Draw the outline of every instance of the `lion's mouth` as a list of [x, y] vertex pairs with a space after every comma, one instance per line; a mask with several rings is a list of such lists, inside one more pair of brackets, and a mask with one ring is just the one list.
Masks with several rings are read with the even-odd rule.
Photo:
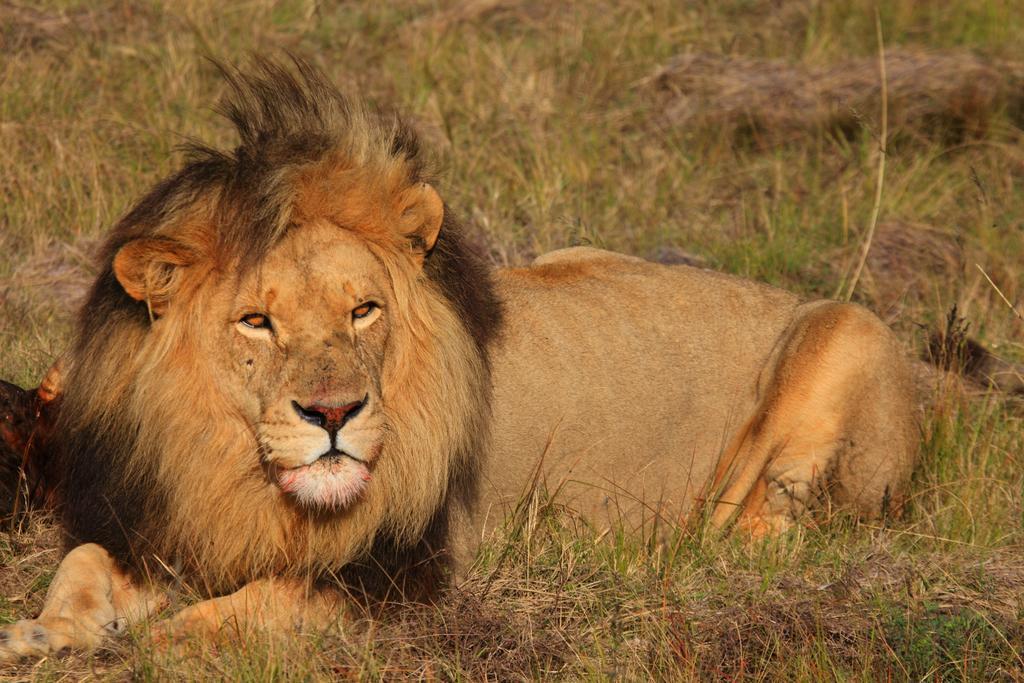
[[316, 463], [326, 459], [327, 462], [334, 459], [348, 458], [364, 465], [367, 465], [366, 461], [347, 452], [331, 447], [330, 449], [322, 454], [312, 463], [309, 466], [315, 465]]
[[366, 462], [344, 451], [332, 447], [310, 464], [298, 467], [278, 470], [277, 480], [281, 489], [292, 496], [298, 502], [306, 506], [337, 510], [345, 508], [354, 502], [367, 487], [371, 479], [370, 472]]

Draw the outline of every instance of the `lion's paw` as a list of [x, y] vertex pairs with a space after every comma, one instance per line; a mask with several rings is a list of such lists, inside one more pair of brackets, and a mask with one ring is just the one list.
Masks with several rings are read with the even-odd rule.
[[21, 620], [0, 629], [0, 662], [11, 662], [28, 657], [40, 657], [67, 649], [71, 645], [65, 634], [50, 628], [36, 620]]
[[85, 650], [95, 648], [106, 637], [119, 635], [123, 630], [123, 622], [116, 620], [98, 629], [87, 629], [64, 618], [24, 619], [0, 628], [0, 663], [16, 661], [23, 658], [38, 657], [68, 652], [74, 649]]

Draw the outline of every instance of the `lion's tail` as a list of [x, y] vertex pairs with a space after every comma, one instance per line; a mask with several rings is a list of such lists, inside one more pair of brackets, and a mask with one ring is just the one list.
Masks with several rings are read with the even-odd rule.
[[968, 335], [968, 325], [954, 306], [948, 313], [945, 328], [931, 334], [923, 361], [919, 366], [920, 384], [929, 394], [936, 385], [947, 384], [951, 377], [958, 386], [969, 391], [992, 390], [1005, 395], [1024, 398], [1024, 365], [1001, 358]]

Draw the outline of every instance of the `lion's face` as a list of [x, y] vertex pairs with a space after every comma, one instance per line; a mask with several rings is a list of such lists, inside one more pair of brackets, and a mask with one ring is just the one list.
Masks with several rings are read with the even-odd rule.
[[385, 426], [381, 386], [391, 323], [389, 313], [394, 294], [385, 268], [360, 239], [323, 221], [293, 228], [258, 267], [249, 270], [240, 279], [228, 278], [222, 286], [230, 291], [228, 313], [217, 320], [216, 344], [209, 351], [230, 388], [226, 393], [239, 398], [237, 408], [253, 432], [270, 477], [299, 503], [312, 507], [338, 508], [350, 505], [371, 482], [374, 465], [381, 451]]
[[[112, 269], [127, 295], [146, 302], [155, 321], [145, 347], [155, 360], [152, 368], [142, 371], [150, 382], [178, 382], [208, 386], [199, 401], [208, 413], [219, 411], [222, 420], [243, 421], [252, 456], [267, 478], [296, 502], [310, 508], [336, 510], [348, 507], [366, 491], [382, 452], [387, 428], [382, 393], [395, 317], [401, 307], [392, 274], [401, 271], [401, 278], [416, 280], [422, 269], [424, 255], [436, 240], [444, 214], [443, 202], [430, 185], [423, 183], [398, 191], [329, 194], [331, 200], [345, 199], [338, 219], [302, 218], [307, 203], [323, 210], [322, 196], [297, 204], [292, 223], [254, 265], [240, 258], [220, 263], [213, 255], [211, 228], [217, 222], [200, 201], [191, 215], [174, 227], [176, 237], [146, 237], [130, 241], [117, 251]], [[192, 443], [216, 450], [209, 437], [214, 430], [188, 426]], [[172, 362], [158, 350], [171, 348], [178, 361]], [[146, 423], [154, 422], [153, 407], [146, 409]], [[339, 224], [360, 226], [360, 231], [341, 229]]]

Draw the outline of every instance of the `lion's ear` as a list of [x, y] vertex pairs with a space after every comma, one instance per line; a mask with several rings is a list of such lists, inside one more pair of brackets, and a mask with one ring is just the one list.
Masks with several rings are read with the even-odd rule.
[[163, 313], [179, 281], [182, 268], [195, 262], [195, 252], [175, 240], [163, 238], [140, 238], [127, 243], [116, 254], [113, 263], [114, 274], [127, 294], [137, 300], [146, 302], [152, 314], [158, 316]]
[[423, 257], [432, 250], [437, 240], [444, 217], [444, 203], [437, 191], [428, 183], [422, 183], [407, 190], [400, 196], [398, 210], [400, 232], [408, 238], [414, 253]]

